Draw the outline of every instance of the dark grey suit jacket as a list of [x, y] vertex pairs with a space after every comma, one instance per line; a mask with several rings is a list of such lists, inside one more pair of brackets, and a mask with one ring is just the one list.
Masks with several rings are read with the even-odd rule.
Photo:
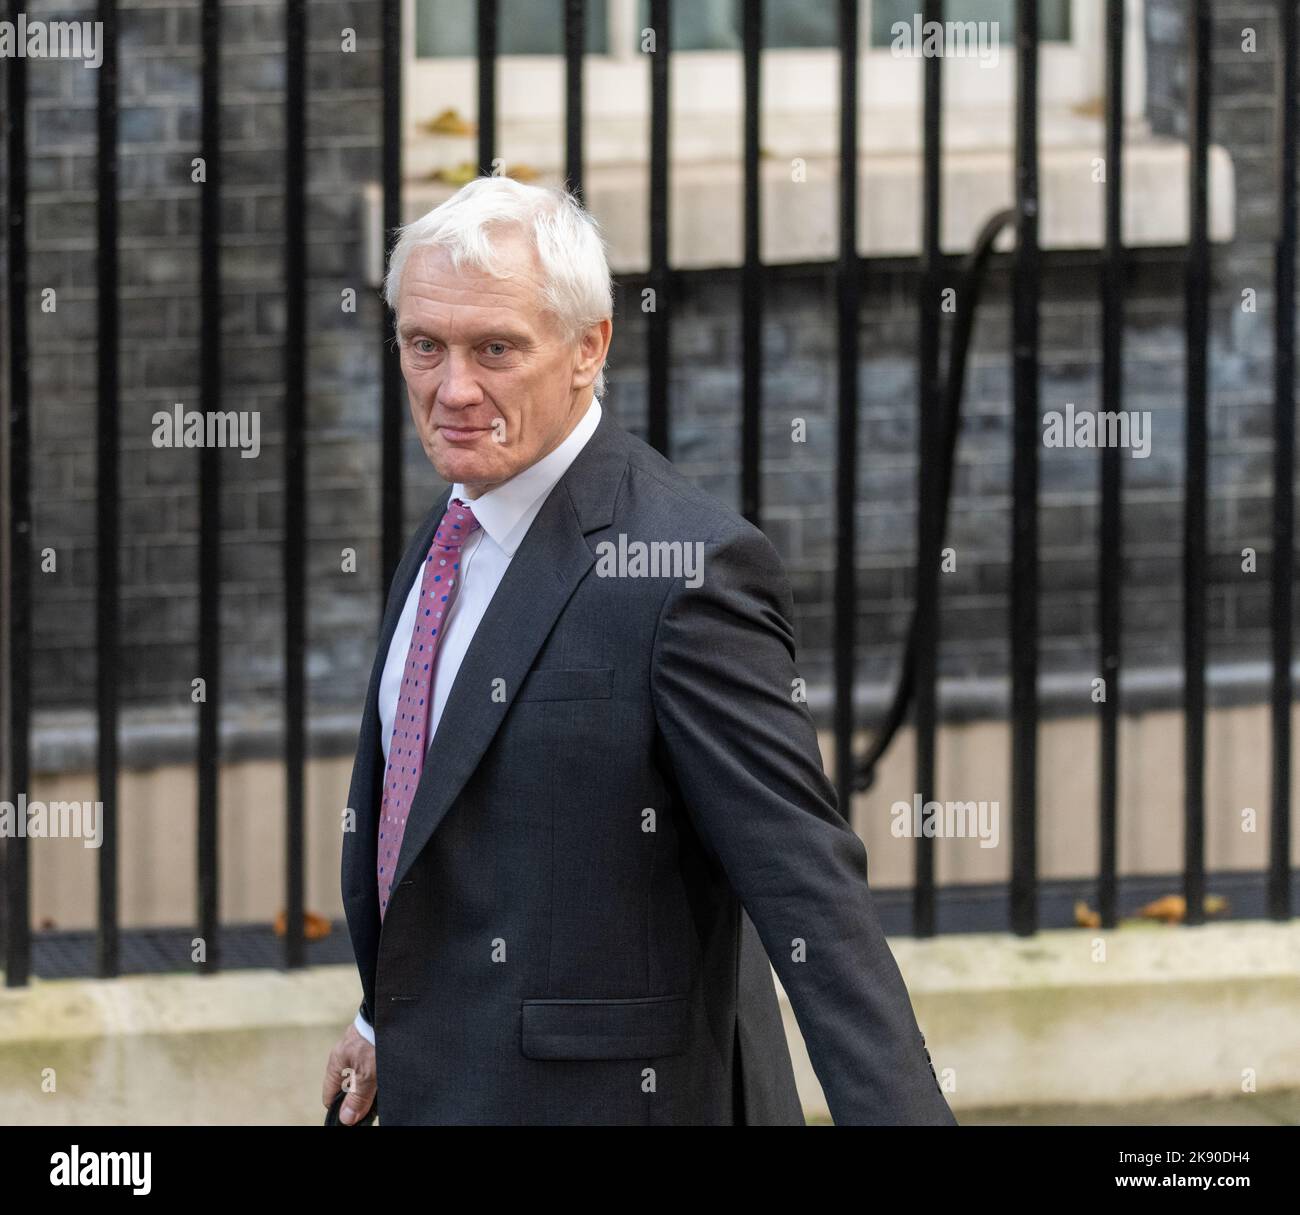
[[[768, 958], [787, 990], [835, 1122], [842, 1124], [954, 1124], [869, 894], [864, 846], [838, 812], [807, 707], [796, 699], [791, 590], [776, 552], [763, 533], [685, 480], [663, 457], [619, 426], [606, 409], [596, 431], [548, 497], [506, 572], [459, 668], [409, 815], [383, 931], [378, 914], [376, 859], [381, 753], [377, 693], [388, 647], [410, 585], [450, 495], [445, 492], [414, 536], [392, 584], [366, 701], [350, 794], [356, 830], [344, 834], [341, 888], [364, 993], [362, 1011], [375, 1028], [381, 1124], [803, 1124]], [[597, 544], [626, 540], [703, 542], [704, 585], [679, 577], [600, 577]]]

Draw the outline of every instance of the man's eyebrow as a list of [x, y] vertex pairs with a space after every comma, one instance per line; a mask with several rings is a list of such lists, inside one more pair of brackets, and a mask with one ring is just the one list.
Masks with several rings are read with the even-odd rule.
[[[505, 327], [488, 325], [473, 334], [470, 339], [472, 345], [488, 340], [506, 340], [521, 346], [530, 346], [534, 344], [534, 338], [526, 331]], [[405, 341], [417, 335], [426, 336], [439, 341], [443, 340], [433, 329], [417, 322], [403, 322], [398, 325], [398, 336]]]

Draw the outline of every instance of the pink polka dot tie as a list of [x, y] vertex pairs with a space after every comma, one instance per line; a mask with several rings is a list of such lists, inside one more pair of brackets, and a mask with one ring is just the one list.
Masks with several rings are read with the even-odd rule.
[[458, 499], [452, 499], [436, 532], [423, 569], [416, 618], [399, 695], [383, 789], [378, 847], [378, 881], [381, 921], [385, 915], [407, 820], [426, 757], [435, 660], [460, 579], [460, 555], [464, 541], [480, 526], [470, 507]]

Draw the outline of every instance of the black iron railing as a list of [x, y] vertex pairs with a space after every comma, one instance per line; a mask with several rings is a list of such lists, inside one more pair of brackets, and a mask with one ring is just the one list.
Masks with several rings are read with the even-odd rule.
[[[857, 497], [858, 325], [864, 275], [872, 268], [857, 252], [859, 4], [840, 0], [839, 250], [834, 269], [839, 458], [835, 483], [834, 728], [837, 790], [845, 808], [910, 710], [917, 738], [916, 789], [928, 801], [936, 785], [938, 555], [951, 485], [965, 355], [982, 271], [997, 230], [1015, 225], [1016, 249], [1012, 259], [1013, 463], [1011, 653], [1012, 838], [1010, 929], [1025, 935], [1037, 928], [1039, 298], [1044, 255], [1039, 251], [1038, 6], [1036, 0], [1016, 0], [1015, 208], [991, 220], [964, 270], [940, 251], [942, 58], [924, 60], [922, 243], [918, 303], [919, 549], [917, 600], [898, 692], [870, 754], [855, 753], [855, 506]], [[306, 445], [306, 29], [304, 0], [286, 0], [284, 277], [287, 315], [284, 353], [286, 906], [284, 962], [290, 968], [305, 962], [303, 935]], [[100, 0], [105, 59], [98, 79], [98, 607], [96, 621], [99, 798], [105, 813], [104, 846], [99, 854], [97, 973], [117, 974], [120, 963], [118, 853], [120, 577], [116, 0]], [[1200, 923], [1205, 883], [1206, 446], [1210, 246], [1208, 229], [1211, 7], [1208, 0], [1188, 0], [1189, 237], [1186, 245], [1186, 502], [1184, 551], [1185, 890], [1188, 923]], [[1277, 186], [1273, 550], [1271, 683], [1272, 799], [1267, 912], [1279, 920], [1290, 916], [1290, 708], [1294, 545], [1297, 0], [1276, 0], [1280, 44], [1276, 82]], [[29, 388], [26, 65], [22, 59], [5, 59], [8, 281], [5, 294], [7, 495], [4, 500], [5, 622], [3, 685], [5, 798], [30, 787], [32, 396]], [[198, 926], [209, 972], [221, 968], [221, 925], [218, 899], [218, 730], [221, 715], [219, 452], [205, 447], [199, 456], [199, 673], [207, 686], [197, 712]], [[738, 304], [742, 317], [741, 510], [761, 525], [762, 300], [768, 270], [760, 258], [759, 102], [763, 5], [744, 5], [744, 257]], [[670, 0], [651, 0], [651, 20], [658, 37], [650, 65], [649, 286], [663, 303], [647, 315], [648, 440], [668, 453], [671, 438], [668, 368], [671, 308], [666, 305], [682, 273], [669, 260], [669, 147]], [[1103, 924], [1115, 921], [1122, 539], [1120, 452], [1101, 447], [1099, 666], [1111, 690], [1100, 705], [1100, 853], [1097, 877]], [[1105, 244], [1097, 265], [1102, 308], [1102, 395], [1108, 410], [1120, 408], [1126, 254], [1122, 239], [1125, 18], [1123, 0], [1106, 0]], [[222, 401], [219, 237], [221, 172], [219, 0], [201, 0], [201, 152], [206, 184], [200, 193], [201, 384], [207, 410]], [[401, 385], [396, 358], [384, 357], [376, 440], [381, 445], [381, 580], [385, 592], [403, 545]], [[382, 205], [386, 244], [402, 218], [400, 0], [382, 0]], [[31, 952], [29, 857], [25, 838], [4, 840], [5, 975], [10, 986], [28, 982]], [[566, 183], [583, 196], [583, 0], [564, 0]], [[479, 0], [478, 159], [481, 173], [494, 172], [497, 3]], [[928, 936], [936, 930], [934, 841], [918, 839], [911, 927]], [[960, 285], [946, 384], [940, 362], [941, 290]], [[922, 0], [922, 19], [939, 22], [943, 0]], [[389, 352], [394, 334], [387, 314], [379, 338]]]

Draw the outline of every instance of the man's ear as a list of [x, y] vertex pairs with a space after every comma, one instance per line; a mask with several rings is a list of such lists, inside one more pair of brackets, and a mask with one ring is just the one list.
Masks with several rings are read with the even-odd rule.
[[607, 318], [588, 327], [578, 338], [579, 357], [574, 369], [573, 388], [578, 389], [587, 387], [593, 383], [605, 361], [612, 338], [612, 320]]

